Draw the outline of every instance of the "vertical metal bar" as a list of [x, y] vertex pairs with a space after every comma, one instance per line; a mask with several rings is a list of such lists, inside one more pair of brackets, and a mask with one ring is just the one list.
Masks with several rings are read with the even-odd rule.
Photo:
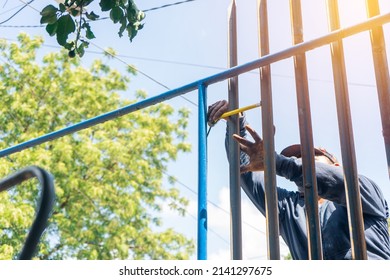
[[[231, 215], [231, 258], [235, 260], [242, 260], [242, 232], [241, 209], [240, 169], [240, 151], [238, 143], [232, 139], [232, 134], [239, 134], [239, 124], [238, 115], [234, 115], [228, 118], [228, 129], [229, 133], [228, 137], [229, 145], [229, 150], [228, 154], [229, 160], [230, 201]], [[236, 1], [232, 0], [228, 12], [229, 29], [228, 38], [228, 64], [229, 68], [237, 65], [237, 28], [236, 5]], [[238, 87], [238, 76], [228, 79], [228, 86], [229, 110], [233, 110], [239, 108]]]
[[206, 116], [207, 112], [206, 110], [207, 102], [206, 100], [207, 90], [206, 86], [203, 84], [199, 84], [198, 91], [198, 108], [199, 106], [198, 119], [199, 123], [198, 124], [198, 144], [199, 148], [198, 161], [198, 246], [197, 250], [198, 256], [198, 260], [207, 260], [207, 137], [206, 126], [207, 120]]
[[[276, 186], [276, 175], [274, 135], [273, 114], [271, 78], [271, 74], [270, 65], [260, 67], [261, 102], [262, 100], [262, 123], [264, 150], [265, 165], [264, 176], [265, 186], [266, 208], [267, 243], [268, 249], [268, 259], [273, 260], [280, 259], [279, 225], [277, 202], [278, 200]], [[267, 8], [267, 0], [257, 0], [258, 10], [259, 38], [259, 48], [260, 56], [269, 55], [268, 17]]]
[[[348, 215], [350, 227], [350, 232], [352, 255], [352, 259], [367, 259], [366, 247], [360, 193], [358, 181], [352, 125], [347, 82], [343, 48], [343, 42], [340, 40], [331, 43], [332, 61], [336, 100], [342, 157], [345, 185], [347, 197]], [[329, 25], [331, 31], [335, 30], [340, 28], [338, 8], [338, 0], [327, 0], [328, 7]]]
[[[384, 35], [382, 26], [379, 26], [372, 28], [370, 32], [374, 65], [375, 69], [376, 81], [378, 94], [379, 104], [381, 115], [383, 133], [387, 160], [388, 172], [390, 178], [390, 80]], [[378, 0], [366, 0], [367, 12], [369, 18], [380, 14]]]
[[[297, 54], [294, 58], [296, 86], [298, 107], [298, 113], [299, 121], [303, 168], [303, 178], [306, 216], [308, 244], [309, 259], [319, 260], [323, 258], [322, 253], [322, 243], [319, 219], [318, 204], [318, 192], [315, 172], [314, 151], [312, 129], [310, 105], [308, 86], [306, 59], [305, 54]], [[301, 8], [301, 4], [300, 0], [290, 0], [293, 42], [296, 44], [303, 42], [303, 29]]]

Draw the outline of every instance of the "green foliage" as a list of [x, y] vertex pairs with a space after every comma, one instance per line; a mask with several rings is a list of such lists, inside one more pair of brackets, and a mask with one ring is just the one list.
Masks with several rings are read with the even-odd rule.
[[388, 223], [388, 229], [390, 235], [390, 219], [389, 217], [387, 221]]
[[[41, 242], [37, 258], [42, 259], [187, 259], [194, 251], [193, 241], [170, 229], [161, 228], [161, 212], [164, 205], [183, 215], [188, 202], [171, 183], [164, 184], [162, 178], [168, 162], [176, 159], [178, 153], [190, 151], [189, 144], [185, 142], [188, 111], [184, 110], [175, 111], [170, 105], [158, 104], [82, 131], [21, 152], [0, 160], [0, 178], [24, 167], [37, 164], [54, 175], [57, 200], [50, 224]], [[120, 98], [118, 94], [127, 89], [129, 79], [98, 60], [94, 61], [88, 70], [80, 65], [78, 57], [70, 60], [65, 52], [46, 54], [41, 62], [36, 62], [36, 52], [42, 43], [42, 39], [32, 39], [23, 34], [19, 36], [19, 43], [8, 44], [0, 40], [0, 52], [5, 61], [0, 66], [0, 96], [2, 103], [0, 110], [0, 145], [1, 149], [121, 107], [143, 98], [144, 92], [137, 93], [136, 100], [126, 101]], [[0, 193], [0, 259], [12, 259], [19, 252], [32, 219], [38, 193], [36, 182], [28, 182], [5, 193]]]
[[[88, 47], [88, 40], [95, 38], [89, 22], [98, 20], [100, 16], [93, 12], [88, 12], [85, 8], [93, 2], [97, 3], [97, 0], [65, 0], [56, 7], [50, 4], [42, 9], [41, 14], [41, 24], [46, 24], [46, 30], [50, 36], [56, 36], [58, 44], [68, 49], [70, 58], [77, 54], [83, 56], [85, 47]], [[119, 22], [120, 26], [118, 34], [121, 38], [126, 30], [130, 41], [136, 36], [139, 30], [143, 28], [142, 21], [146, 15], [141, 11], [139, 11], [133, 0], [100, 0], [99, 4], [102, 12], [108, 12], [111, 20], [115, 24]], [[75, 40], [68, 41], [69, 34], [76, 33]]]

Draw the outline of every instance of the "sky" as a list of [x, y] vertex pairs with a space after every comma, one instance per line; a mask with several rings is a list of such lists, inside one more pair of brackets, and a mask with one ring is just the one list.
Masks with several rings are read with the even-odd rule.
[[[149, 97], [166, 92], [167, 88], [173, 89], [220, 72], [227, 67], [227, 12], [231, 0], [197, 0], [154, 10], [149, 9], [180, 1], [176, 0], [136, 0], [140, 10], [146, 10], [145, 25], [131, 44], [126, 36], [118, 38], [117, 28], [109, 21], [100, 21], [91, 25], [96, 36], [82, 59], [83, 64], [87, 65], [98, 57], [114, 68], [124, 71], [129, 63], [148, 76], [141, 74], [131, 78], [129, 90], [123, 94], [123, 98], [132, 98], [136, 90], [141, 89], [147, 91]], [[381, 187], [386, 199], [390, 201], [389, 178], [384, 148], [369, 36], [368, 31], [343, 40], [344, 44], [358, 171], [374, 180]], [[227, 160], [224, 146], [225, 122], [221, 121], [212, 128], [208, 137], [208, 259], [230, 259], [229, 177]], [[341, 160], [330, 50], [329, 45], [307, 52], [307, 61], [314, 140], [314, 144], [325, 148]], [[181, 218], [167, 208], [163, 212], [164, 227], [171, 227], [196, 241], [197, 229], [197, 162], [198, 158], [197, 91], [166, 101], [176, 108], [187, 107], [191, 112], [188, 129], [188, 140], [192, 145], [192, 153], [180, 154], [177, 161], [169, 164], [167, 173], [178, 178], [177, 186], [183, 195], [190, 200], [187, 217]], [[271, 65], [274, 119], [276, 129], [275, 146], [277, 153], [290, 144], [299, 143], [299, 136], [293, 59], [287, 59]], [[253, 206], [242, 192], [243, 248], [243, 258], [249, 260], [267, 258], [265, 219]], [[238, 40], [238, 63], [242, 64], [258, 58], [258, 42], [256, 0], [237, 0]], [[48, 4], [56, 2], [49, 0], [36, 0], [5, 24], [13, 27], [0, 27], [0, 38], [15, 40], [19, 32], [45, 37], [45, 44], [42, 53], [57, 51], [55, 38], [49, 37], [43, 27], [14, 27], [22, 25], [39, 25], [39, 11]], [[273, 0], [268, 2], [268, 11], [270, 35], [270, 52], [275, 53], [292, 46], [289, 0]], [[326, 0], [302, 0], [304, 39], [309, 40], [328, 34]], [[260, 102], [260, 91], [258, 70], [239, 76], [240, 107]], [[339, 0], [341, 25], [345, 27], [366, 20], [365, 0]], [[208, 87], [207, 101], [209, 105], [219, 100], [228, 98], [226, 81]], [[0, 21], [5, 20], [23, 5], [23, 1], [12, 1], [0, 0]], [[247, 112], [247, 120], [261, 135], [261, 113], [259, 108]], [[118, 58], [108, 59], [102, 55], [102, 49], [115, 48]], [[278, 177], [278, 185], [294, 191], [296, 186]], [[390, 2], [382, 0], [380, 4], [382, 14], [390, 12]], [[281, 241], [281, 256], [288, 254], [287, 246]], [[389, 38], [389, 25], [384, 25], [385, 37]], [[96, 14], [101, 11], [95, 7], [90, 7]], [[390, 53], [388, 41], [386, 53]]]

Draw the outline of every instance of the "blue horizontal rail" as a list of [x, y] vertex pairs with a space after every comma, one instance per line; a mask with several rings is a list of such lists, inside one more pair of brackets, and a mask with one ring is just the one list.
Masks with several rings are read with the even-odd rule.
[[306, 52], [313, 49], [320, 47], [361, 32], [370, 30], [374, 27], [390, 22], [390, 13], [385, 14], [373, 17], [361, 23], [342, 29], [330, 33], [324, 36], [305, 42], [295, 45], [285, 50], [272, 54], [267, 55], [251, 62], [234, 67], [216, 74], [150, 98], [98, 116], [67, 127], [36, 138], [2, 150], [0, 152], [0, 158], [1, 158], [40, 144], [57, 139], [64, 136], [125, 115], [147, 107], [173, 98], [198, 89], [199, 85], [207, 86], [239, 75], [271, 64], [278, 61], [289, 58], [297, 54]]

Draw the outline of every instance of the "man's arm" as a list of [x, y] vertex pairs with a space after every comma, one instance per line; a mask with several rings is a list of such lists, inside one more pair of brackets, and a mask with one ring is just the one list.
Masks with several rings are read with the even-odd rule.
[[[323, 198], [345, 206], [347, 205], [346, 194], [343, 171], [341, 167], [327, 164], [320, 162], [315, 162], [315, 166], [318, 191], [318, 195]], [[371, 180], [364, 176], [358, 175], [362, 205], [362, 209], [364, 213], [377, 216], [386, 217], [388, 214], [387, 204], [379, 187]], [[284, 157], [283, 155], [279, 155], [276, 159], [277, 170], [277, 174], [295, 183], [297, 186], [300, 192], [304, 192], [303, 186], [302, 165], [302, 160], [293, 157], [291, 158]]]

